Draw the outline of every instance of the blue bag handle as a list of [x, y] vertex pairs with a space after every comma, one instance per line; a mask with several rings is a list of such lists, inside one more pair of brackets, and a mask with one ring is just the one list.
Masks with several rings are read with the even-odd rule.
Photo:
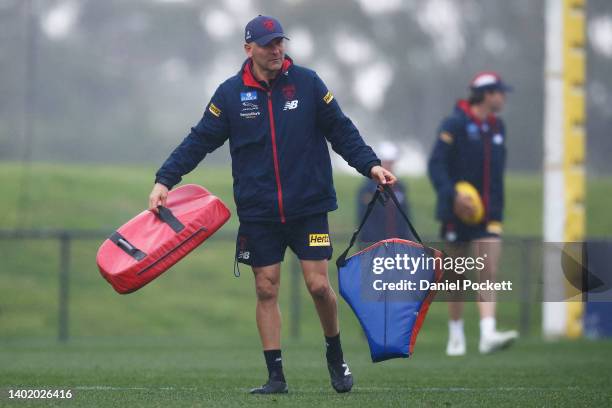
[[368, 205], [360, 224], [353, 234], [348, 247], [341, 254], [336, 261], [336, 265], [338, 269], [346, 265], [346, 256], [356, 241], [357, 237], [371, 213], [378, 199], [381, 195], [381, 186], [388, 198], [389, 196], [396, 206], [403, 218], [407, 223], [412, 234], [419, 243], [425, 247], [419, 235], [402, 208], [393, 190], [389, 185], [385, 184], [386, 185], [380, 185], [377, 189]]
[[392, 200], [408, 225], [412, 234], [419, 243], [423, 245], [423, 243], [419, 235], [411, 222], [408, 217], [403, 210], [393, 190], [390, 186], [386, 184], [382, 186], [386, 193]]

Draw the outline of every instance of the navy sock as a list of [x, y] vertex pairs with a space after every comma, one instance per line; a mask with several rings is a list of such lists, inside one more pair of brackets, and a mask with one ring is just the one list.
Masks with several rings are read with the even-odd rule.
[[329, 337], [325, 336], [326, 350], [326, 357], [328, 362], [338, 363], [343, 361], [343, 354], [340, 341], [340, 334], [336, 335], [337, 336]]
[[264, 355], [269, 375], [269, 379], [286, 382], [283, 371], [282, 364], [281, 349], [276, 349], [274, 350], [264, 350]]

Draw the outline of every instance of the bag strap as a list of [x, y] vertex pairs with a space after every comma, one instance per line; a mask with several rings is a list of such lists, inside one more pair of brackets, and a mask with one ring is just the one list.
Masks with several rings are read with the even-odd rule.
[[[358, 228], [354, 232], [352, 236], [348, 247], [341, 254], [336, 261], [336, 265], [338, 269], [346, 264], [346, 257], [356, 240], [358, 235], [372, 212], [377, 200], [381, 197], [381, 191], [378, 187], [369, 203]], [[394, 192], [390, 186], [385, 184], [386, 185], [378, 186], [383, 188], [384, 192], [394, 203], [404, 219], [407, 223], [413, 236], [423, 245], [423, 242], [405, 213], [402, 209], [400, 204]]]
[[391, 199], [394, 203], [408, 225], [412, 234], [417, 240], [420, 244], [424, 245], [419, 235], [411, 222], [408, 217], [403, 210], [393, 190], [390, 186], [386, 184], [382, 186], [386, 193]]
[[119, 232], [115, 231], [108, 239], [116, 245], [126, 253], [138, 261], [143, 260], [146, 256], [146, 254], [129, 242], [126, 238], [122, 236]]
[[348, 247], [341, 254], [336, 261], [336, 264], [338, 268], [346, 264], [346, 257], [349, 251], [352, 247], [356, 241], [357, 237], [371, 213], [381, 193], [378, 187], [369, 203], [359, 226], [354, 232], [352, 236]]
[[180, 222], [178, 218], [176, 218], [170, 209], [166, 207], [160, 205], [157, 207], [158, 211], [157, 214], [160, 220], [167, 224], [175, 233], [179, 233], [184, 229], [184, 225]]

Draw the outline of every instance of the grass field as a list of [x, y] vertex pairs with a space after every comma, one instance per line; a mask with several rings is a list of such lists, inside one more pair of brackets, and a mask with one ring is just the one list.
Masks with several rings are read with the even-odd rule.
[[[302, 284], [299, 290], [299, 338], [290, 338], [291, 278], [301, 278], [284, 270], [280, 298], [283, 317], [284, 359], [291, 392], [288, 396], [270, 398], [250, 397], [245, 390], [264, 381], [265, 371], [254, 320], [254, 296], [250, 272], [243, 267], [243, 278], [233, 278], [233, 238], [237, 225], [235, 216], [221, 232], [162, 277], [138, 292], [127, 296], [116, 295], [95, 268], [95, 253], [101, 240], [77, 241], [71, 246], [70, 308], [70, 342], [57, 344], [58, 242], [51, 240], [0, 241], [0, 405], [35, 406], [46, 402], [6, 400], [7, 388], [73, 389], [75, 406], [228, 406], [277, 404], [281, 405], [422, 406], [500, 405], [511, 406], [564, 406], [609, 405], [612, 400], [612, 343], [601, 341], [543, 343], [538, 336], [540, 305], [531, 304], [531, 336], [523, 337], [515, 347], [504, 353], [483, 357], [477, 354], [477, 318], [475, 305], [467, 305], [468, 357], [448, 360], [443, 353], [446, 337], [446, 304], [434, 302], [417, 344], [416, 353], [411, 359], [372, 364], [355, 317], [341, 299], [339, 312], [345, 351], [357, 380], [353, 394], [337, 396], [329, 385], [323, 355], [321, 334], [314, 308]], [[15, 164], [1, 163], [0, 174], [4, 192], [0, 196], [0, 228], [36, 228], [113, 229], [144, 208], [152, 181], [153, 168], [39, 164], [32, 167], [26, 208], [17, 212], [22, 170]], [[507, 185], [508, 206], [506, 228], [509, 235], [540, 235], [541, 226], [541, 180], [533, 175], [510, 175]], [[362, 179], [341, 175], [335, 179], [341, 209], [331, 214], [332, 237], [337, 256], [355, 222], [353, 193]], [[588, 186], [588, 232], [594, 236], [611, 236], [612, 224], [606, 206], [612, 193], [612, 179], [594, 179]], [[434, 197], [426, 178], [407, 179], [416, 225], [425, 235], [434, 236], [437, 228], [432, 218]], [[185, 181], [203, 184], [233, 207], [229, 169], [203, 169], [187, 177]], [[519, 302], [500, 302], [498, 320], [502, 327], [518, 327]], [[518, 270], [521, 255], [508, 250], [507, 269]], [[63, 406], [67, 401], [56, 400], [45, 403]], [[337, 288], [334, 270], [331, 283]]]
[[[0, 228], [27, 227], [42, 228], [113, 229], [146, 207], [156, 168], [147, 167], [46, 164], [34, 164], [27, 179], [27, 198], [24, 208], [17, 210], [24, 177], [22, 168], [16, 164], [0, 162], [0, 180], [4, 190], [0, 197]], [[511, 174], [507, 177], [506, 186], [505, 233], [509, 235], [532, 236], [541, 236], [542, 226], [542, 180], [538, 174]], [[612, 217], [607, 216], [609, 198], [612, 194], [612, 177], [589, 178], [587, 185], [587, 232], [589, 236], [612, 236]], [[407, 186], [415, 225], [423, 235], [435, 236], [439, 228], [433, 218], [435, 195], [426, 177], [402, 177]], [[364, 178], [335, 173], [335, 181], [340, 209], [330, 214], [330, 221], [335, 230], [352, 230], [356, 221], [354, 215], [356, 190]], [[234, 210], [232, 191], [231, 172], [229, 168], [209, 168], [202, 166], [184, 178], [183, 182], [202, 184], [221, 198]], [[237, 225], [237, 220], [234, 216], [224, 230], [234, 231]]]
[[[160, 407], [179, 406], [347, 406], [354, 407], [421, 406], [599, 406], [609, 406], [612, 396], [610, 375], [612, 344], [600, 342], [566, 342], [547, 344], [532, 340], [524, 340], [506, 352], [482, 357], [473, 352], [466, 357], [453, 359], [442, 356], [443, 339], [430, 337], [421, 339], [417, 353], [410, 359], [373, 364], [368, 360], [366, 347], [357, 340], [346, 341], [346, 350], [356, 382], [353, 393], [337, 395], [329, 384], [320, 342], [285, 342], [284, 359], [290, 390], [289, 395], [269, 397], [247, 395], [248, 387], [261, 384], [265, 371], [255, 339], [228, 338], [221, 341], [212, 341], [206, 335], [187, 338], [140, 339], [136, 338], [78, 340], [65, 347], [41, 342], [4, 344], [0, 353], [0, 385], [6, 386], [52, 389], [71, 389], [74, 395], [72, 402], [55, 400], [56, 406], [87, 406], [91, 407], [138, 406]], [[14, 401], [13, 406], [41, 406], [41, 401]], [[9, 400], [0, 399], [0, 405], [5, 405]]]

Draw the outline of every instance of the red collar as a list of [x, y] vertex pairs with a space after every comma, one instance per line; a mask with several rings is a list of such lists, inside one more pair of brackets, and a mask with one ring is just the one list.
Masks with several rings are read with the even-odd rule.
[[[471, 112], [469, 101], [462, 99], [457, 102], [457, 107], [461, 110], [474, 122], [481, 127], [482, 121]], [[491, 114], [487, 117], [486, 121], [489, 125], [494, 126], [497, 120], [496, 115]]]
[[[257, 81], [252, 72], [252, 61], [249, 57], [243, 65], [242, 76], [243, 82], [245, 86], [257, 88], [267, 91], [267, 89], [265, 88]], [[285, 56], [279, 75], [284, 74], [289, 68], [292, 64], [291, 57]]]

